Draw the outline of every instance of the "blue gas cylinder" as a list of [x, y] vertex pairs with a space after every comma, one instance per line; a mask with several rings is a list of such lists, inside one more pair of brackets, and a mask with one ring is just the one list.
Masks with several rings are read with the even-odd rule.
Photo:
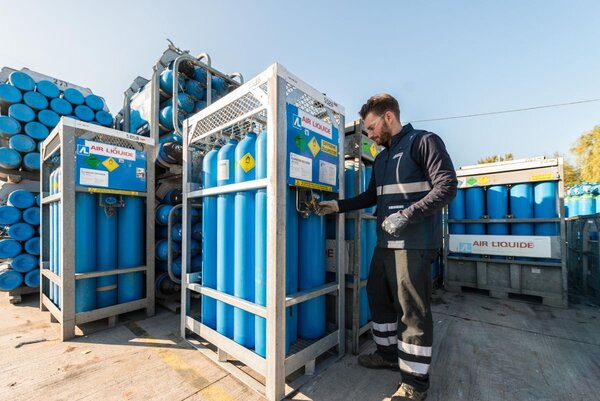
[[[173, 72], [170, 68], [161, 73], [160, 78], [160, 86], [161, 94], [166, 97], [172, 97], [173, 91]], [[182, 74], [178, 74], [178, 82], [179, 86], [178, 91], [183, 91], [185, 83], [185, 80]]]
[[39, 268], [34, 270], [30, 271], [24, 275], [24, 282], [26, 286], [34, 288], [38, 288], [40, 284], [40, 272]]
[[22, 159], [20, 154], [16, 151], [12, 149], [8, 148], [0, 148], [0, 167], [5, 169], [14, 170], [18, 169], [20, 167]]
[[62, 98], [55, 98], [50, 101], [50, 107], [53, 111], [62, 116], [68, 116], [72, 114], [73, 110], [73, 106], [66, 100]]
[[[487, 203], [487, 213], [490, 219], [505, 219], [508, 214], [508, 189], [506, 185], [496, 185], [494, 186], [489, 186], [487, 189], [486, 199]], [[508, 235], [509, 231], [509, 227], [507, 223], [489, 223], [487, 230], [487, 234], [492, 235]]]
[[9, 83], [23, 92], [33, 91], [35, 88], [35, 82], [31, 76], [24, 72], [20, 71], [13, 71], [9, 76]]
[[[256, 191], [255, 200], [255, 226], [254, 230], [255, 246], [254, 262], [255, 268], [255, 281], [254, 285], [256, 305], [266, 306], [266, 281], [267, 277], [266, 272], [267, 256], [266, 258], [267, 246], [266, 234], [267, 226], [267, 198], [265, 189], [260, 189]], [[267, 133], [263, 131], [256, 138], [255, 150], [256, 168], [255, 179], [267, 178]], [[266, 319], [255, 315], [255, 352], [262, 357], [266, 357]]]
[[90, 94], [85, 97], [85, 105], [92, 109], [92, 110], [97, 111], [103, 110], [105, 106], [105, 102], [102, 98], [98, 96], [93, 94]]
[[5, 206], [0, 206], [0, 225], [11, 225], [16, 223], [20, 221], [22, 215], [21, 211], [17, 208], [13, 206], [7, 205], [3, 205]]
[[18, 241], [26, 241], [34, 236], [35, 231], [32, 225], [25, 223], [18, 223], [11, 225], [8, 229], [8, 235], [9, 237]]
[[100, 110], [95, 113], [95, 119], [99, 124], [103, 126], [110, 127], [113, 125], [113, 118], [110, 113], [107, 112], [103, 110]]
[[[76, 192], [75, 197], [75, 273], [85, 273], [95, 271], [97, 262], [97, 252], [96, 231], [97, 197], [95, 194], [80, 192]], [[96, 296], [97, 278], [89, 278], [82, 280], [76, 280], [75, 285], [75, 312], [78, 313], [92, 310], [96, 308]]]
[[[465, 200], [465, 189], [458, 189], [455, 197], [452, 201], [448, 206], [448, 219], [466, 219]], [[448, 228], [450, 234], [466, 234], [466, 227], [464, 223], [449, 223]]]
[[[521, 184], [513, 184], [510, 189], [510, 207], [512, 218], [534, 218], [533, 209], [533, 187], [531, 183], [523, 183]], [[511, 235], [534, 235], [534, 227], [533, 223], [511, 223]]]
[[51, 129], [55, 127], [58, 123], [60, 119], [60, 116], [55, 111], [51, 110], [43, 110], [38, 113], [38, 121], [47, 127]]
[[35, 226], [40, 225], [40, 208], [37, 206], [33, 206], [26, 209], [22, 212], [23, 221], [31, 225]]
[[205, 91], [201, 84], [197, 81], [195, 80], [187, 80], [185, 84], [185, 90], [188, 95], [192, 97], [194, 101], [198, 101], [203, 99], [205, 95]]
[[202, 83], [206, 84], [207, 80], [207, 74], [205, 69], [201, 67], [195, 67], [194, 72], [194, 80], [198, 81]]
[[10, 264], [12, 269], [18, 272], [22, 273], [26, 273], [37, 268], [38, 267], [39, 259], [38, 257], [27, 253], [22, 253], [11, 260]]
[[[144, 265], [145, 253], [145, 206], [143, 197], [133, 196], [123, 196], [124, 206], [119, 208], [118, 213], [118, 236], [119, 240], [118, 249], [118, 268], [124, 268], [140, 266]], [[129, 302], [143, 298], [144, 294], [144, 272], [135, 272], [118, 275], [118, 303], [122, 303]]]
[[17, 241], [13, 239], [0, 239], [0, 258], [12, 258], [16, 256], [21, 253], [22, 249], [21, 244]]
[[204, 100], [200, 100], [196, 102], [195, 101], [194, 111], [192, 112], [196, 113], [202, 110], [207, 107], [207, 102]]
[[75, 107], [74, 112], [76, 117], [83, 121], [89, 122], [94, 120], [95, 116], [95, 112], [89, 107], [85, 105], [79, 105]]
[[[217, 282], [217, 290], [232, 295], [234, 291], [234, 259], [233, 255], [234, 233], [231, 227], [234, 227], [235, 207], [235, 201], [233, 193], [218, 195], [217, 202], [217, 256], [216, 260]], [[235, 149], [238, 142], [234, 139], [230, 139], [227, 144], [218, 151], [217, 160], [217, 185], [220, 186], [235, 183]], [[217, 300], [217, 331], [226, 336], [232, 339], [234, 334], [233, 307]]]
[[[217, 209], [217, 200], [216, 196], [208, 196], [202, 198], [202, 225], [196, 225], [193, 227], [201, 227], [203, 240], [202, 243], [202, 284], [208, 288], [217, 289], [217, 283], [216, 271], [217, 233], [217, 221], [216, 217]], [[213, 148], [204, 157], [202, 163], [202, 185], [204, 189], [211, 188], [217, 186], [217, 170], [218, 148]], [[211, 328], [216, 329], [216, 301], [212, 298], [206, 296], [202, 296], [202, 322]]]
[[19, 287], [23, 282], [23, 276], [22, 274], [11, 269], [7, 269], [0, 272], [0, 291], [10, 291], [15, 289]]
[[32, 109], [37, 111], [47, 109], [49, 105], [48, 99], [41, 94], [37, 92], [26, 92], [23, 96], [23, 102]]
[[159, 136], [159, 144], [161, 144], [169, 142], [174, 142], [179, 144], [183, 144], [183, 140], [180, 134], [174, 131], [169, 133], [165, 134]]
[[63, 93], [63, 98], [67, 101], [72, 105], [74, 106], [83, 105], [85, 101], [84, 95], [78, 90], [74, 88], [67, 88]]
[[[178, 107], [180, 112], [182, 111], [185, 113], [191, 113], [194, 108], [194, 100], [188, 93], [178, 92]], [[170, 98], [161, 104], [161, 108], [164, 108], [168, 106], [172, 106], [172, 98]]]
[[[466, 206], [465, 213], [467, 219], [482, 219], [485, 214], [484, 188], [480, 187], [467, 188], [465, 192], [465, 202]], [[485, 234], [485, 224], [481, 223], [468, 223], [466, 226], [466, 234]]]
[[20, 189], [14, 191], [9, 194], [8, 199], [8, 204], [12, 206], [16, 207], [22, 210], [30, 207], [35, 204], [35, 196], [29, 191]]
[[22, 94], [19, 89], [12, 85], [4, 83], [0, 83], [0, 104], [7, 105], [15, 104], [21, 102], [22, 98]]
[[[549, 181], [547, 182], [541, 182], [534, 184], [533, 190], [534, 206], [534, 218], [554, 218], [558, 217], [558, 187], [556, 181]], [[554, 223], [535, 223], [534, 231], [536, 235], [551, 236], [555, 236], [559, 234], [559, 222]], [[591, 199], [590, 214], [594, 214], [596, 212], [594, 199], [592, 194], [589, 194]]]
[[18, 121], [24, 124], [35, 120], [35, 114], [34, 110], [25, 104], [18, 103], [10, 106], [8, 110], [8, 116], [13, 118]]
[[[255, 268], [254, 263], [255, 258], [254, 251], [255, 245], [254, 241], [255, 229], [255, 190], [236, 192], [235, 197], [234, 232], [234, 295], [251, 302], [255, 302]], [[256, 133], [248, 132], [243, 140], [236, 146], [235, 155], [235, 182], [239, 183], [254, 180], [256, 175]], [[253, 348], [255, 344], [255, 320], [254, 315], [235, 307], [234, 312], [234, 340], [247, 348]]]
[[30, 152], [23, 157], [23, 166], [24, 170], [36, 172], [34, 171], [40, 171], [40, 153], [38, 152]]
[[8, 138], [21, 132], [21, 124], [15, 119], [11, 117], [5, 116], [0, 116], [0, 136]]
[[9, 140], [9, 148], [13, 149], [22, 154], [29, 153], [35, 151], [37, 145], [35, 141], [30, 137], [26, 135], [20, 134], [12, 136]]
[[43, 95], [48, 99], [51, 99], [59, 97], [60, 91], [57, 85], [50, 81], [46, 80], [40, 80], [36, 85], [36, 91]]
[[37, 141], [41, 141], [45, 139], [49, 135], [49, 131], [48, 127], [43, 124], [39, 122], [34, 121], [26, 124], [24, 128], [25, 133], [32, 138]]
[[25, 242], [24, 246], [23, 246], [26, 252], [33, 255], [39, 255], [40, 253], [40, 248], [39, 250], [40, 244], [40, 238], [38, 237], [33, 237]]
[[[168, 225], [168, 218], [169, 214], [173, 208], [173, 205], [166, 204], [162, 204], [157, 207], [155, 214], [155, 217], [157, 224], [164, 225]], [[181, 217], [181, 210], [177, 210], [174, 212], [174, 221], [178, 221]]]

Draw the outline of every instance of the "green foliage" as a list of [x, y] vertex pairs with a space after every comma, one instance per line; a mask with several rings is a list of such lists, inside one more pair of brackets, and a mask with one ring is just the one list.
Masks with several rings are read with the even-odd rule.
[[482, 159], [478, 160], [478, 164], [484, 164], [500, 162], [504, 161], [513, 160], [514, 158], [512, 153], [507, 153], [503, 156], [497, 155], [488, 156]]
[[[584, 181], [593, 182], [600, 182], [600, 125], [596, 126], [590, 131], [580, 136], [571, 149], [572, 153], [575, 154], [580, 172], [580, 176], [578, 182]], [[566, 174], [566, 167], [565, 169], [565, 176]]]

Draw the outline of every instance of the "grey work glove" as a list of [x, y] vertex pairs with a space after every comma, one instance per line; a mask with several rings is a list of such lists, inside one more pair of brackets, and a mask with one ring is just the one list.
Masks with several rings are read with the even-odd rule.
[[323, 216], [329, 214], [334, 213], [339, 211], [338, 202], [335, 200], [332, 200], [328, 201], [323, 201], [318, 203], [317, 206], [317, 213], [319, 216]]
[[403, 215], [401, 211], [389, 215], [383, 222], [382, 225], [382, 230], [396, 237], [408, 226], [409, 222], [407, 218]]

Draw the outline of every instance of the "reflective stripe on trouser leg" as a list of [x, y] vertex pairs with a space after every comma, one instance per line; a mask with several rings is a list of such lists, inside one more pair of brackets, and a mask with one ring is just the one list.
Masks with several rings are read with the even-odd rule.
[[431, 290], [431, 264], [436, 252], [435, 250], [394, 250], [393, 261], [386, 258], [385, 263], [387, 271], [394, 270], [392, 287], [396, 289], [395, 300], [399, 309], [398, 330], [398, 350], [399, 366], [403, 374], [403, 381], [422, 391], [428, 388], [428, 374], [431, 361], [433, 334], [433, 323], [430, 304]]
[[397, 344], [398, 314], [394, 302], [394, 295], [389, 284], [389, 279], [384, 264], [384, 260], [388, 254], [394, 255], [392, 250], [376, 247], [374, 253], [371, 263], [367, 286], [367, 293], [373, 321], [372, 329], [373, 337], [377, 347], [378, 352], [388, 359], [393, 360], [397, 359], [398, 351]]

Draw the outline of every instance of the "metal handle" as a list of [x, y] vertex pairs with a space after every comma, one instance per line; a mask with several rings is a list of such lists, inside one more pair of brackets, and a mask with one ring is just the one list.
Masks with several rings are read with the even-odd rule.
[[244, 79], [241, 73], [239, 72], [235, 72], [229, 75], [229, 76], [233, 81], [235, 78], [239, 78], [239, 82], [241, 86], [244, 82]]

